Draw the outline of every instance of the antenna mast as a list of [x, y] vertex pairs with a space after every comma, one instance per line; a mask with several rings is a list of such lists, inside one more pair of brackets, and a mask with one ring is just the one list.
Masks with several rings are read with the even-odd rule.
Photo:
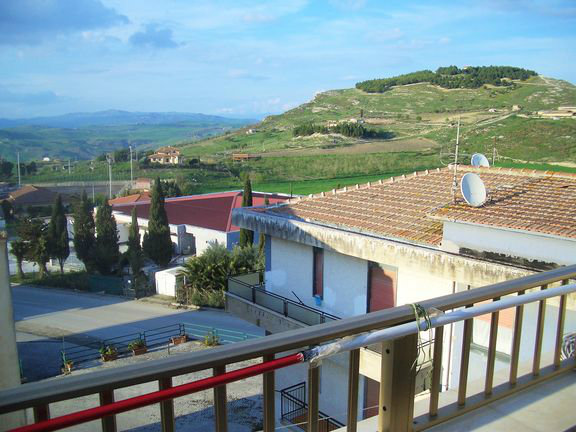
[[457, 172], [459, 145], [460, 122], [460, 117], [458, 118], [456, 144], [453, 174], [452, 191], [452, 199], [453, 203], [456, 203], [456, 192], [458, 187], [457, 180]]

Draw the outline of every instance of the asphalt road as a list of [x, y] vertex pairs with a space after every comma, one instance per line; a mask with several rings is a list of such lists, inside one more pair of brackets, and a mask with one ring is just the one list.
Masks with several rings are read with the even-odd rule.
[[104, 339], [184, 322], [255, 334], [262, 334], [264, 330], [222, 311], [200, 311], [178, 310], [165, 306], [112, 296], [79, 293], [56, 289], [37, 288], [23, 285], [13, 287], [13, 303], [17, 330], [36, 335], [61, 338], [63, 336], [80, 334], [95, 338]]

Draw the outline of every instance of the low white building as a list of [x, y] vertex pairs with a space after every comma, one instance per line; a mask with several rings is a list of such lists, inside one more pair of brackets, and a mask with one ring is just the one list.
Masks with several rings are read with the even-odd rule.
[[164, 270], [158, 271], [155, 274], [155, 281], [156, 293], [159, 294], [169, 296], [176, 297], [178, 290], [182, 285], [184, 280], [180, 273], [183, 269], [182, 265]]
[[[318, 195], [267, 208], [236, 209], [231, 220], [238, 226], [266, 233], [266, 260], [265, 289], [273, 295], [304, 303], [309, 308], [343, 318], [450, 294], [523, 276], [534, 272], [576, 263], [576, 175], [511, 169], [459, 167], [458, 180], [464, 173], [473, 172], [480, 176], [488, 189], [488, 199], [481, 207], [470, 207], [457, 191], [455, 203], [452, 199], [453, 170], [447, 168], [417, 173]], [[346, 418], [346, 397], [339, 387], [347, 378], [347, 356], [338, 357], [324, 361], [322, 368], [320, 410], [343, 423]], [[273, 332], [293, 328], [300, 319], [297, 315], [287, 318], [232, 293], [227, 293], [227, 310]], [[443, 358], [449, 359], [442, 375], [443, 390], [449, 389], [458, 382], [462, 326], [450, 325], [445, 329]], [[375, 415], [374, 404], [378, 404], [379, 371], [375, 371], [368, 352], [361, 361], [360, 411], [364, 417]], [[483, 359], [488, 340], [490, 320], [480, 316], [474, 320], [474, 326], [471, 379], [480, 378], [484, 373]], [[507, 367], [514, 310], [507, 310], [500, 313], [497, 368]], [[277, 371], [276, 385], [278, 391], [306, 381], [306, 367]], [[521, 358], [532, 355], [530, 344], [534, 339], [533, 310], [527, 307], [524, 320], [528, 327], [524, 332]], [[576, 331], [576, 302], [574, 298], [567, 313], [565, 331]], [[548, 303], [549, 315], [557, 316], [557, 305]]]

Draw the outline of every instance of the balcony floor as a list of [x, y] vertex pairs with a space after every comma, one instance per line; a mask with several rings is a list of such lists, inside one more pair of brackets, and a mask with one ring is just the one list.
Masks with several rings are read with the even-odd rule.
[[[576, 371], [561, 375], [542, 384], [532, 387], [490, 404], [473, 412], [438, 425], [426, 430], [432, 432], [509, 432], [513, 431], [534, 432], [576, 431]], [[358, 432], [377, 432], [377, 416], [358, 422]], [[340, 430], [345, 432], [345, 428]]]

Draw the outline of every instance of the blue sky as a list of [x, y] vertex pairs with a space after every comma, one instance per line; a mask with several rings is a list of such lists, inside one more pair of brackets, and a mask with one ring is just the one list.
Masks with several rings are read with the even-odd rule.
[[246, 117], [282, 112], [309, 100], [319, 91], [352, 87], [359, 80], [383, 77], [446, 65], [509, 65], [530, 68], [544, 75], [576, 82], [576, 1], [485, 0], [481, 1], [295, 0], [258, 1], [236, 0], [195, 1], [187, 0], [1, 0], [0, 8], [0, 117], [26, 117], [109, 109], [194, 112]]

